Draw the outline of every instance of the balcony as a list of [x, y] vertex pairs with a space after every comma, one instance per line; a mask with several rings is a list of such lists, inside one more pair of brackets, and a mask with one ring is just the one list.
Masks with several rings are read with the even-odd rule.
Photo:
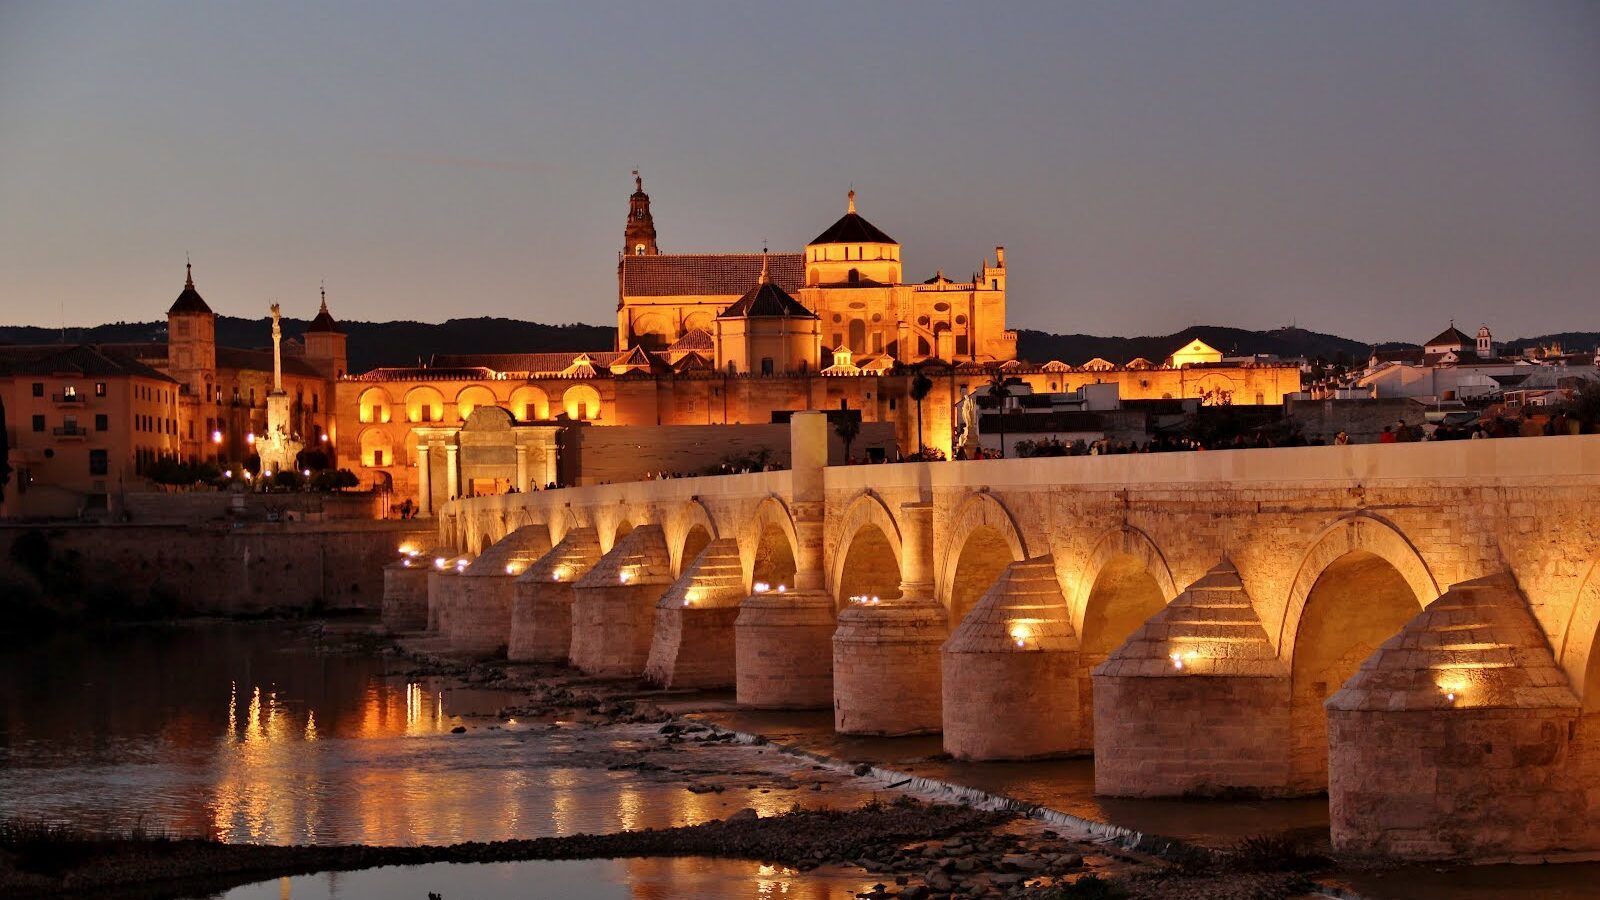
[[81, 440], [87, 438], [89, 433], [88, 429], [78, 425], [65, 425], [51, 429], [52, 433], [55, 437], [63, 439]]
[[87, 398], [85, 395], [73, 393], [68, 394], [64, 393], [62, 394], [53, 394], [51, 397], [53, 403], [58, 406], [80, 407], [84, 405]]

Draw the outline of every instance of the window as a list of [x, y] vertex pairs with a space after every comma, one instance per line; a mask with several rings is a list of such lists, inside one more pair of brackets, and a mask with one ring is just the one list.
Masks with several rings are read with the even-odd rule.
[[46, 427], [45, 422], [45, 416], [36, 414], [32, 418], [32, 430], [35, 432], [44, 432]]
[[372, 463], [373, 466], [380, 467], [385, 465], [385, 452], [381, 449], [373, 449], [372, 454], [373, 458]]
[[736, 364], [734, 360], [729, 360], [727, 363], [727, 373], [730, 375], [737, 374], [737, 369]]
[[803, 374], [808, 371], [808, 361], [802, 358], [798, 363], [797, 371]]
[[63, 397], [67, 399], [75, 399], [77, 396], [75, 385], [65, 385], [63, 388]]
[[103, 476], [107, 474], [108, 467], [107, 462], [107, 450], [103, 449], [91, 449], [89, 452], [89, 474], [95, 476]]
[[109, 425], [108, 415], [104, 414], [96, 414], [95, 419], [95, 429], [98, 433], [108, 431]]
[[104, 382], [95, 382], [94, 395], [97, 397], [105, 397], [107, 394], [107, 384]]
[[839, 408], [842, 410], [848, 409], [847, 399], [841, 398], [839, 402]]
[[888, 402], [890, 411], [896, 410], [897, 406], [897, 398], [891, 397]]
[[32, 397], [44, 397], [44, 384], [41, 382], [36, 382], [32, 384]]
[[770, 357], [764, 357], [761, 361], [761, 373], [764, 375], [772, 375], [774, 371], [774, 360]]
[[992, 279], [992, 290], [998, 290], [998, 279]]

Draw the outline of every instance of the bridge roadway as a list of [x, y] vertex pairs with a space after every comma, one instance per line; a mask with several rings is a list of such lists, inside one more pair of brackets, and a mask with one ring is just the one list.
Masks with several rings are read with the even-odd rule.
[[666, 686], [734, 687], [740, 704], [780, 708], [832, 707], [838, 731], [871, 734], [942, 732], [947, 750], [964, 759], [1003, 759], [1093, 752], [1098, 793], [1118, 796], [1329, 795], [1333, 838], [1339, 849], [1421, 858], [1491, 858], [1600, 849], [1600, 664], [1590, 660], [1600, 622], [1600, 436], [826, 467], [826, 423], [819, 412], [794, 416], [792, 471], [641, 482], [454, 500], [438, 513], [438, 546], [386, 569], [385, 618], [395, 630], [435, 628], [463, 652], [566, 661], [594, 674], [647, 677]]

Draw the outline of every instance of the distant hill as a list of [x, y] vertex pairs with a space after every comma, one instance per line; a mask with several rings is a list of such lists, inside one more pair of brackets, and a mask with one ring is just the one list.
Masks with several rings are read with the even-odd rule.
[[1018, 331], [1018, 355], [1025, 359], [1042, 363], [1053, 359], [1075, 365], [1097, 357], [1120, 363], [1141, 357], [1158, 364], [1174, 351], [1196, 338], [1219, 350], [1226, 356], [1258, 354], [1273, 354], [1285, 357], [1321, 357], [1335, 362], [1342, 355], [1351, 362], [1365, 360], [1371, 348], [1369, 343], [1288, 327], [1265, 332], [1218, 326], [1193, 326], [1169, 335], [1126, 338], [1075, 334], [1060, 335], [1024, 329]]
[[[359, 372], [380, 366], [413, 365], [435, 353], [576, 351], [613, 349], [615, 328], [582, 324], [551, 325], [499, 318], [450, 319], [438, 324], [409, 321], [339, 323], [347, 335], [350, 371]], [[116, 323], [86, 328], [56, 329], [25, 326], [0, 326], [0, 343], [46, 343], [64, 340], [76, 343], [114, 343], [165, 340], [166, 322]], [[270, 320], [218, 316], [218, 341], [224, 345], [250, 348], [271, 346]], [[286, 317], [282, 324], [286, 339], [301, 335], [310, 322]]]
[[[452, 319], [437, 324], [408, 321], [339, 323], [347, 333], [351, 372], [359, 372], [380, 366], [414, 365], [435, 353], [482, 353], [607, 350], [614, 346], [614, 327], [582, 324], [550, 325], [511, 319], [486, 318]], [[1097, 357], [1121, 363], [1141, 356], [1157, 363], [1196, 337], [1228, 355], [1271, 354], [1287, 357], [1322, 357], [1329, 361], [1364, 362], [1372, 346], [1368, 343], [1292, 327], [1261, 331], [1215, 326], [1194, 326], [1169, 335], [1124, 338], [1078, 334], [1055, 334], [1025, 329], [1018, 330], [1018, 354], [1025, 360], [1042, 363], [1053, 359], [1075, 365]], [[84, 328], [62, 329], [0, 325], [0, 344], [68, 341], [78, 343], [113, 343], [164, 340], [166, 322], [117, 323]], [[247, 347], [270, 347], [270, 323], [266, 318], [254, 320], [223, 316], [218, 318], [218, 338], [224, 345]], [[1600, 332], [1565, 332], [1507, 341], [1507, 352], [1520, 353], [1525, 346], [1559, 343], [1569, 350], [1591, 350], [1600, 344]], [[284, 319], [285, 337], [299, 336], [308, 324], [306, 320]], [[1413, 347], [1418, 345], [1388, 342], [1378, 346], [1385, 348]]]

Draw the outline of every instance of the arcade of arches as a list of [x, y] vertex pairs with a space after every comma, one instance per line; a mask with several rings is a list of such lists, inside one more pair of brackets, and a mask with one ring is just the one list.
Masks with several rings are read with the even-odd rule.
[[[959, 668], [967, 695], [982, 697], [987, 728], [1003, 738], [1048, 718], [1047, 740], [966, 740], [958, 752], [970, 760], [1094, 752], [1097, 786], [1112, 796], [1329, 795], [1336, 845], [1428, 858], [1600, 849], [1600, 535], [1591, 524], [1600, 496], [1600, 437], [1261, 451], [1244, 471], [1228, 453], [811, 468], [737, 476], [616, 484], [533, 494], [458, 499], [442, 507], [441, 539], [461, 548], [482, 545], [476, 535], [509, 533], [505, 522], [593, 522], [608, 553], [627, 529], [658, 525], [676, 546], [674, 566], [653, 596], [670, 599], [706, 574], [690, 564], [703, 553], [739, 582], [737, 646], [714, 676], [746, 697], [744, 665], [765, 661], [762, 698], [781, 707], [785, 680], [832, 688], [836, 728], [853, 733], [892, 734], [955, 729], [939, 702], [941, 683]], [[672, 647], [712, 646], [695, 628], [732, 629], [729, 615], [672, 617]], [[672, 676], [686, 659], [651, 647], [651, 666]], [[1449, 822], [1424, 842], [1406, 821]], [[796, 446], [822, 427], [807, 416], [796, 424]], [[795, 707], [817, 706], [815, 694], [795, 695]], [[1540, 810], [1565, 809], [1559, 829]], [[1048, 691], [1038, 678], [1077, 683]]]

